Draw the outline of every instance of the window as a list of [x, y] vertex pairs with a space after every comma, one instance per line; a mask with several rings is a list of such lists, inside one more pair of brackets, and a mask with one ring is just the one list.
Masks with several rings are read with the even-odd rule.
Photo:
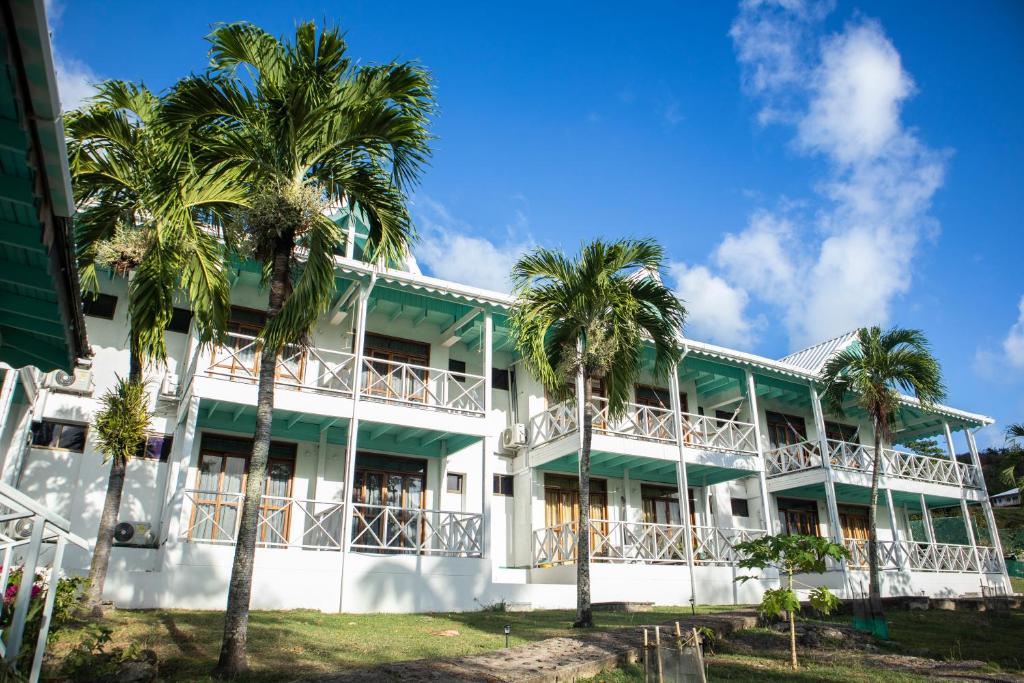
[[447, 492], [460, 494], [463, 492], [464, 480], [464, 475], [457, 473], [448, 473], [446, 476], [446, 488]]
[[498, 368], [492, 368], [492, 388], [498, 390], [503, 390], [508, 391], [510, 387], [510, 381], [509, 370]]
[[825, 425], [826, 436], [828, 440], [842, 441], [850, 443], [857, 443], [857, 439], [858, 429], [855, 425], [851, 425], [833, 422], [826, 422]]
[[766, 416], [766, 424], [771, 448], [777, 448], [806, 441], [807, 435], [805, 423], [802, 417], [767, 411]]
[[149, 435], [145, 443], [139, 450], [135, 457], [139, 459], [161, 462], [167, 462], [169, 457], [173, 440], [173, 435]]
[[94, 296], [87, 296], [83, 298], [83, 312], [85, 315], [107, 319], [113, 319], [117, 302], [117, 297], [112, 295], [100, 293]]
[[513, 496], [513, 479], [512, 475], [500, 474], [495, 474], [493, 481], [493, 493], [496, 495], [509, 496]]
[[167, 325], [166, 330], [171, 332], [188, 333], [192, 317], [192, 311], [188, 309], [174, 307], [171, 319]]
[[789, 535], [799, 534], [813, 536], [820, 536], [820, 531], [817, 506], [817, 502], [782, 498], [777, 501], [782, 529], [782, 533]]
[[715, 410], [716, 426], [721, 427], [725, 425], [728, 422], [732, 421], [734, 414], [732, 411]]
[[745, 499], [732, 497], [731, 500], [731, 511], [733, 516], [744, 517], [749, 517], [749, 507], [748, 500]]
[[453, 373], [458, 373], [453, 376], [453, 380], [463, 383], [465, 382], [466, 362], [454, 359], [449, 359], [448, 366], [448, 370]]
[[55, 449], [62, 449], [77, 452], [84, 452], [87, 430], [87, 426], [47, 420], [32, 423], [32, 445], [37, 447]]

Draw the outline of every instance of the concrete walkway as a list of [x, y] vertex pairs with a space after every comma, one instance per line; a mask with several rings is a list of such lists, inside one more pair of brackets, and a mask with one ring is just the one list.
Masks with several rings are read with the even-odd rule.
[[[643, 645], [642, 630], [636, 626], [591, 632], [578, 636], [546, 639], [507, 649], [501, 649], [481, 654], [456, 658], [396, 662], [307, 679], [318, 683], [391, 682], [425, 683], [429, 682], [542, 683], [572, 681], [590, 676], [640, 658]], [[650, 624], [662, 624], [663, 645], [671, 642], [675, 620], [684, 629], [708, 627], [719, 636], [755, 626], [758, 620], [754, 610], [744, 609], [707, 615], [682, 614], [675, 616], [652, 612]]]

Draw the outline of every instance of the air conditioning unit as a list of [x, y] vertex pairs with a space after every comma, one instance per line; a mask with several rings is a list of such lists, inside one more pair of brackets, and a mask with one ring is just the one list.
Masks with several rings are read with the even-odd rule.
[[168, 371], [164, 376], [160, 386], [159, 394], [159, 398], [163, 400], [177, 400], [178, 394], [179, 376]]
[[125, 546], [148, 547], [155, 547], [156, 543], [156, 539], [153, 533], [151, 524], [147, 522], [127, 521], [116, 524], [114, 531], [114, 545]]
[[92, 395], [94, 388], [91, 368], [85, 367], [76, 367], [71, 374], [60, 370], [54, 371], [47, 376], [46, 387], [57, 392], [84, 395]]
[[501, 448], [509, 450], [513, 450], [527, 445], [527, 436], [526, 425], [522, 423], [515, 423], [505, 428], [502, 433], [501, 438]]
[[26, 517], [14, 521], [9, 528], [9, 533], [14, 539], [23, 540], [30, 537], [34, 526], [34, 519], [30, 517]]

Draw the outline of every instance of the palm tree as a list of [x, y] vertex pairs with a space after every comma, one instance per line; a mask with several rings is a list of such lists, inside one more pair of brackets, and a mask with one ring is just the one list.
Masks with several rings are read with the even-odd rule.
[[1008, 426], [1006, 430], [1006, 440], [1009, 445], [1000, 464], [999, 479], [1005, 484], [1012, 487], [1024, 488], [1024, 452], [1018, 440], [1024, 437], [1024, 423], [1015, 423]]
[[[225, 208], [238, 203], [244, 197], [228, 173], [216, 178], [196, 176], [184, 161], [183, 149], [166, 135], [161, 126], [162, 101], [144, 86], [118, 81], [100, 83], [96, 96], [82, 109], [66, 116], [70, 166], [78, 210], [75, 217], [78, 248], [77, 263], [84, 289], [98, 292], [97, 270], [103, 266], [123, 275], [135, 271], [128, 292], [129, 332], [129, 385], [142, 385], [144, 365], [165, 360], [166, 354], [164, 331], [173, 313], [174, 293], [183, 291], [192, 306], [200, 340], [209, 342], [224, 326], [228, 310], [229, 288], [222, 247], [204, 226], [217, 224]], [[121, 450], [110, 456], [111, 466], [84, 603], [86, 610], [99, 613], [112, 542], [123, 489], [127, 460]]]
[[220, 26], [209, 35], [211, 63], [208, 73], [180, 81], [170, 96], [169, 117], [199, 165], [215, 173], [229, 170], [241, 174], [250, 195], [249, 209], [241, 215], [234, 245], [262, 265], [269, 290], [266, 322], [260, 334], [261, 352], [255, 432], [228, 593], [223, 644], [215, 674], [229, 678], [247, 670], [246, 639], [259, 506], [265, 483], [271, 429], [275, 371], [284, 346], [304, 343], [320, 315], [327, 310], [335, 289], [334, 257], [344, 247], [345, 235], [328, 217], [329, 210], [343, 206], [366, 217], [371, 232], [363, 257], [378, 264], [402, 262], [415, 235], [405, 204], [405, 188], [415, 182], [429, 155], [427, 124], [434, 102], [428, 73], [412, 62], [359, 67], [348, 58], [346, 42], [337, 27], [318, 31], [314, 23], [299, 24], [293, 40], [277, 39], [249, 22]]
[[641, 369], [643, 349], [652, 343], [655, 351], [655, 375], [665, 376], [680, 358], [678, 339], [686, 312], [684, 306], [659, 279], [664, 257], [662, 246], [651, 240], [624, 240], [608, 243], [597, 239], [583, 247], [579, 258], [569, 259], [561, 253], [541, 248], [521, 257], [511, 271], [516, 299], [510, 318], [515, 344], [525, 363], [552, 396], [566, 397], [571, 394], [565, 385], [581, 378], [583, 394], [582, 442], [579, 457], [579, 522], [577, 538], [577, 611], [575, 627], [592, 627], [589, 531], [590, 455], [594, 408], [592, 399], [595, 383], [603, 380], [607, 389], [610, 418], [623, 415]]
[[832, 413], [842, 416], [846, 401], [851, 397], [856, 405], [867, 413], [873, 424], [874, 442], [869, 515], [869, 599], [875, 616], [882, 616], [877, 549], [877, 506], [882, 443], [891, 443], [892, 427], [899, 405], [901, 390], [914, 395], [924, 407], [939, 401], [946, 395], [939, 364], [932, 354], [926, 336], [919, 330], [895, 328], [884, 331], [878, 326], [858, 329], [856, 342], [827, 361], [822, 373], [825, 402]]

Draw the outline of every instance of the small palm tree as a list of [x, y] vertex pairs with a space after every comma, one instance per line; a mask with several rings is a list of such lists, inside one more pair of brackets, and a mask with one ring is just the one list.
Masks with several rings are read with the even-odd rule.
[[429, 154], [427, 123], [434, 102], [428, 73], [412, 62], [359, 67], [348, 58], [345, 39], [338, 28], [317, 29], [313, 22], [298, 25], [293, 40], [278, 39], [250, 23], [223, 25], [209, 35], [211, 67], [205, 75], [184, 79], [174, 87], [168, 108], [174, 129], [188, 143], [195, 162], [212, 173], [238, 172], [247, 187], [250, 207], [239, 216], [238, 228], [227, 237], [238, 251], [262, 264], [269, 293], [266, 323], [260, 334], [261, 350], [255, 432], [228, 593], [223, 643], [215, 675], [231, 678], [247, 670], [246, 639], [259, 508], [265, 484], [271, 432], [275, 371], [283, 347], [305, 342], [317, 320], [327, 309], [335, 291], [334, 256], [345, 248], [345, 235], [327, 215], [341, 205], [366, 217], [371, 230], [363, 258], [381, 264], [402, 262], [415, 235], [405, 204], [405, 188], [415, 182]]
[[623, 415], [641, 369], [644, 346], [653, 344], [655, 352], [655, 374], [664, 377], [680, 358], [678, 340], [686, 312], [683, 305], [658, 277], [665, 256], [662, 247], [651, 240], [625, 240], [609, 243], [598, 240], [584, 246], [579, 257], [571, 260], [559, 252], [540, 248], [520, 258], [513, 268], [512, 275], [516, 300], [509, 319], [516, 347], [531, 372], [540, 380], [551, 396], [567, 396], [566, 385], [582, 378], [583, 400], [582, 443], [579, 458], [579, 531], [577, 535], [577, 608], [576, 627], [593, 627], [590, 591], [589, 503], [590, 481], [590, 455], [594, 409], [592, 398], [595, 384], [603, 380], [607, 389], [610, 418]]
[[[98, 292], [98, 268], [107, 267], [120, 274], [135, 273], [128, 290], [129, 344], [128, 386], [142, 386], [144, 367], [151, 362], [162, 362], [166, 356], [164, 331], [173, 313], [174, 293], [183, 291], [192, 306], [199, 336], [206, 343], [225, 327], [229, 302], [229, 288], [222, 247], [204, 226], [218, 223], [225, 210], [244, 199], [240, 189], [228, 173], [215, 177], [198, 177], [184, 160], [183, 149], [165, 134], [162, 124], [163, 102], [144, 86], [118, 81], [100, 83], [97, 94], [84, 108], [66, 115], [70, 168], [75, 187], [78, 265], [84, 289]], [[109, 456], [111, 467], [91, 565], [84, 607], [98, 614], [100, 607], [128, 459], [119, 451]]]
[[999, 474], [1000, 480], [1005, 484], [1012, 487], [1024, 488], [1024, 450], [1018, 440], [1024, 438], [1024, 423], [1013, 423], [1006, 430], [1006, 440], [1010, 446], [1006, 451], [1001, 463]]
[[868, 414], [874, 428], [874, 443], [869, 514], [869, 597], [873, 611], [878, 617], [882, 614], [877, 548], [877, 506], [882, 443], [891, 443], [893, 422], [899, 405], [899, 389], [912, 394], [925, 406], [941, 400], [945, 395], [940, 366], [932, 354], [926, 336], [919, 330], [894, 328], [884, 331], [879, 326], [858, 329], [856, 341], [827, 362], [822, 372], [825, 387], [823, 395], [827, 406], [832, 413], [842, 416], [846, 400], [851, 399]]

